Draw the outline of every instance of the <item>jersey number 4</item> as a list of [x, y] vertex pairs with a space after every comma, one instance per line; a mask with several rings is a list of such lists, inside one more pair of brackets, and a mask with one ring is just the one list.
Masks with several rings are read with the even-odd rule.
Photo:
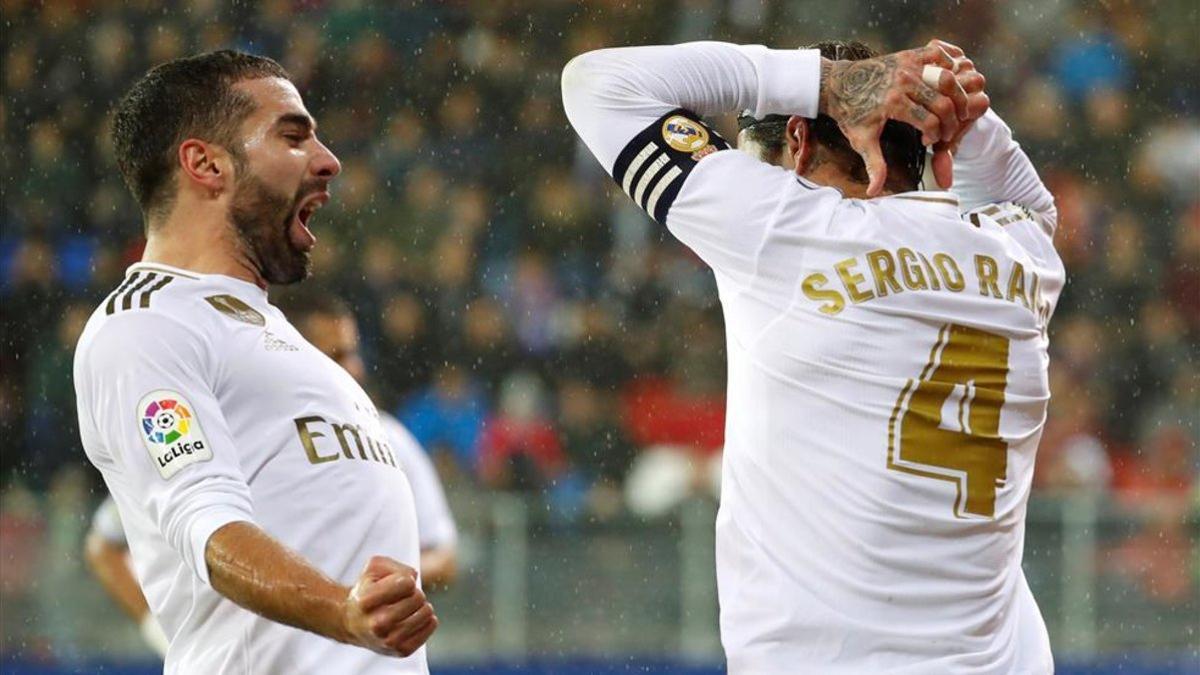
[[957, 493], [954, 508], [955, 517], [994, 517], [996, 490], [1004, 485], [1007, 469], [1007, 443], [999, 434], [1000, 413], [1005, 400], [1008, 371], [1009, 340], [999, 335], [956, 324], [946, 324], [940, 331], [928, 362], [917, 379], [910, 379], [900, 394], [889, 421], [887, 462], [889, 469], [923, 477], [955, 483]]

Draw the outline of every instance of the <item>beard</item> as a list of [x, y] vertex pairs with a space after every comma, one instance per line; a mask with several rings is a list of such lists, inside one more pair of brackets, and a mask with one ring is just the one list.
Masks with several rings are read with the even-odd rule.
[[292, 196], [273, 189], [253, 173], [242, 172], [237, 181], [230, 209], [230, 215], [240, 248], [264, 280], [269, 284], [288, 285], [304, 280], [311, 274], [312, 263], [310, 253], [292, 243], [289, 233], [299, 202], [309, 194], [323, 189], [320, 181], [303, 183]]

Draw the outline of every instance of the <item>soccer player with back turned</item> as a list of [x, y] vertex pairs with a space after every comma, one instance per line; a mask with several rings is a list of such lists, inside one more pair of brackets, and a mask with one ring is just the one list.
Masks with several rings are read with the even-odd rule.
[[[599, 50], [575, 58], [563, 71], [565, 110], [576, 131], [624, 191], [713, 268], [724, 312], [728, 355], [728, 407], [721, 501], [716, 527], [721, 634], [731, 673], [1049, 673], [1052, 663], [1045, 626], [1021, 570], [1025, 509], [1047, 402], [1047, 323], [1065, 278], [1053, 246], [1054, 202], [1006, 126], [988, 108], [982, 77], [955, 46], [934, 42], [924, 48], [877, 57], [860, 45], [827, 43], [814, 49], [780, 50], [715, 43]], [[739, 150], [732, 150], [700, 116], [744, 111]], [[926, 145], [934, 144], [934, 173], [950, 192], [919, 191]]]
[[118, 505], [138, 578], [150, 607], [169, 638], [166, 673], [426, 673], [424, 644], [438, 624], [414, 571], [419, 559], [413, 500], [404, 472], [384, 439], [375, 406], [351, 376], [307, 342], [266, 298], [269, 285], [295, 283], [307, 277], [315, 238], [307, 226], [313, 213], [329, 199], [328, 188], [341, 166], [316, 135], [316, 124], [284, 70], [272, 60], [226, 50], [168, 62], [143, 75], [117, 107], [113, 133], [118, 164], [146, 217], [147, 246], [142, 261], [130, 267], [124, 282], [98, 306], [80, 339], [74, 364], [82, 443]]

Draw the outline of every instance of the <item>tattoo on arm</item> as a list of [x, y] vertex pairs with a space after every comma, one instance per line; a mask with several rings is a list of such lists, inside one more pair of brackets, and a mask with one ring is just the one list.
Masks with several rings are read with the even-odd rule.
[[851, 125], [859, 123], [882, 107], [887, 93], [894, 80], [898, 64], [894, 54], [881, 57], [851, 62], [838, 62], [830, 64], [827, 77], [824, 61], [822, 69], [822, 87], [825, 112], [842, 124]]

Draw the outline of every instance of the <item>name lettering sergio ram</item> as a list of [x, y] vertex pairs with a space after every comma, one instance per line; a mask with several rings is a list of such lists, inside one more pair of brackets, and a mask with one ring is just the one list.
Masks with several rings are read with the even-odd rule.
[[[911, 291], [962, 292], [966, 289], [968, 278], [959, 262], [948, 254], [940, 252], [929, 255], [908, 247], [901, 247], [895, 250], [878, 249], [834, 263], [829, 273], [817, 272], [808, 274], [801, 283], [801, 289], [806, 298], [820, 304], [818, 311], [831, 316], [839, 314], [850, 304], [859, 304], [879, 298]], [[1013, 261], [1009, 269], [1003, 269], [994, 257], [976, 253], [969, 269], [975, 290], [984, 297], [1019, 304], [1036, 315], [1039, 327], [1044, 329], [1049, 318], [1050, 304], [1042, 297], [1041, 282], [1036, 272], [1027, 272], [1021, 262]], [[837, 284], [831, 284], [831, 278], [837, 279]]]

